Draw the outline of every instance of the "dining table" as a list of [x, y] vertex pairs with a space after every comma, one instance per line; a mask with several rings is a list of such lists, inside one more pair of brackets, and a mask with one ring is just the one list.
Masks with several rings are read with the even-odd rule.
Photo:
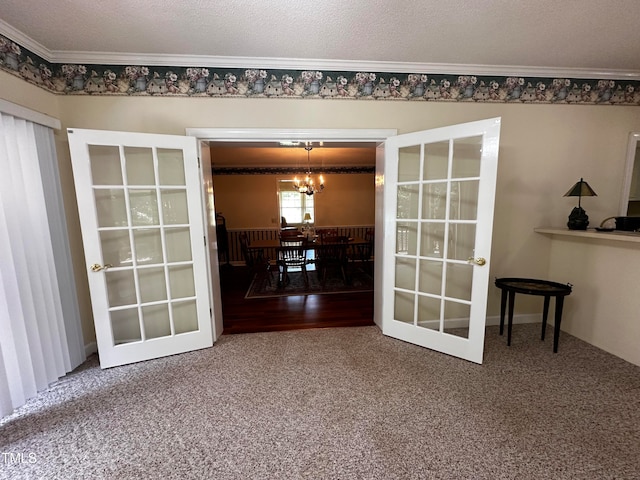
[[[278, 251], [281, 246], [281, 239], [257, 239], [251, 241], [248, 246], [248, 249], [254, 251], [258, 257], [263, 259], [268, 258], [278, 258]], [[353, 259], [364, 260], [363, 253], [366, 249], [369, 243], [366, 239], [359, 237], [347, 237], [346, 245], [349, 252], [348, 257]], [[310, 239], [301, 235], [298, 239], [307, 239], [305, 246], [308, 252], [307, 269], [315, 270], [316, 256], [316, 250], [327, 244], [327, 242], [323, 243], [319, 236], [315, 236]]]
[[[257, 239], [251, 241], [248, 246], [249, 249], [254, 251], [263, 258], [268, 257], [268, 251], [274, 251], [277, 259], [277, 251], [281, 244], [280, 239]], [[347, 248], [350, 248], [353, 256], [359, 255], [362, 250], [361, 249], [370, 243], [362, 237], [347, 237]], [[309, 250], [313, 251], [323, 244], [319, 236], [315, 236], [311, 239], [307, 239], [306, 248]], [[312, 257], [308, 263], [314, 263], [314, 259]], [[300, 236], [301, 240], [302, 239], [307, 237]]]

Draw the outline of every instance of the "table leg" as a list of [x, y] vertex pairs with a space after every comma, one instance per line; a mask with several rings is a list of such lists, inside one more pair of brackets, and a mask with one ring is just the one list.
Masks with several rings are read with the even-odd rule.
[[547, 322], [550, 299], [550, 296], [545, 294], [544, 299], [543, 318], [542, 323], [542, 327], [541, 340], [544, 340], [545, 336]]
[[506, 307], [507, 297], [507, 291], [506, 289], [502, 289], [501, 294], [501, 300], [500, 321], [500, 327], [499, 334], [503, 336], [504, 324], [504, 320]]
[[557, 353], [558, 347], [558, 343], [560, 330], [560, 326], [562, 315], [564, 296], [556, 296], [555, 311], [554, 339], [553, 353]]
[[510, 346], [511, 340], [512, 327], [514, 310], [515, 296], [515, 292], [510, 290], [509, 295], [509, 300], [508, 323], [508, 338], [507, 345]]

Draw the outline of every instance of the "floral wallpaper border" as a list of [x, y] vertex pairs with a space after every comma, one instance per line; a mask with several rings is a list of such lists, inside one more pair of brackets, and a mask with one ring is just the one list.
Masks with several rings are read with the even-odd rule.
[[431, 74], [427, 72], [395, 73], [281, 70], [269, 70], [256, 68], [232, 69], [210, 68], [201, 66], [185, 67], [55, 64], [48, 62], [0, 34], [0, 69], [57, 94], [80, 95], [158, 96], [292, 98], [407, 101], [430, 101], [508, 103], [538, 103], [624, 105], [640, 105], [640, 81], [630, 80], [555, 78]]

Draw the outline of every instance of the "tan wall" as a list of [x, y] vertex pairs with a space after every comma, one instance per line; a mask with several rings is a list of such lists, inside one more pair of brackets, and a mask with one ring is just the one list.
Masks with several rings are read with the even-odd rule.
[[[71, 127], [180, 134], [188, 127], [340, 128], [392, 128], [405, 133], [446, 125], [498, 116], [502, 116], [502, 132], [496, 198], [491, 276], [525, 276], [545, 278], [549, 276], [550, 241], [532, 231], [534, 227], [544, 225], [563, 226], [575, 200], [561, 196], [580, 178], [584, 176], [599, 196], [585, 199], [583, 205], [590, 217], [592, 226], [597, 226], [603, 218], [617, 214], [623, 173], [628, 132], [640, 130], [640, 108], [614, 106], [532, 105], [360, 100], [356, 101], [327, 100], [112, 97], [77, 96], [59, 97], [59, 116], [65, 128]], [[582, 279], [573, 277], [569, 268], [562, 268], [563, 258], [554, 258], [553, 279], [578, 285]], [[517, 313], [536, 313], [542, 309], [537, 302], [524, 300], [517, 305]], [[498, 290], [491, 288], [488, 315], [495, 315], [500, 311]], [[68, 151], [65, 144], [60, 144], [61, 169], [69, 170]], [[80, 235], [75, 225], [70, 226], [76, 244]], [[635, 295], [634, 286], [629, 286], [626, 294]], [[578, 295], [572, 295], [567, 302], [579, 301]], [[69, 177], [69, 171], [63, 171], [63, 177]], [[77, 258], [81, 250], [74, 249]]]
[[[291, 179], [291, 176], [275, 175], [214, 175], [214, 190], [216, 211], [224, 215], [228, 229], [275, 228], [279, 226], [280, 220], [277, 192], [277, 179]], [[374, 178], [373, 174], [324, 174], [326, 189], [321, 193], [314, 196], [315, 216], [312, 220], [316, 226], [362, 225], [373, 225], [375, 221], [374, 216]]]
[[[602, 240], [560, 236], [544, 236], [551, 246], [550, 265], [550, 275], [571, 279], [573, 291], [566, 301], [561, 325], [561, 329], [585, 341], [640, 366], [640, 349], [637, 342], [640, 337], [640, 323], [637, 318], [640, 307], [640, 297], [637, 293], [640, 261], [640, 243], [631, 243], [608, 240], [605, 233]], [[562, 352], [562, 340], [558, 350]]]

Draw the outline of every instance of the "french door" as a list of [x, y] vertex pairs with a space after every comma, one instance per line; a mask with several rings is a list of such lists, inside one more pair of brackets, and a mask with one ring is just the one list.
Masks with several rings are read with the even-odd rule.
[[498, 153], [500, 126], [500, 118], [486, 120], [391, 137], [385, 142], [384, 195], [384, 229], [382, 327], [384, 334], [477, 363], [482, 363]]
[[198, 164], [196, 138], [189, 137], [75, 129], [69, 129], [68, 134], [101, 368], [106, 368], [213, 346], [213, 339], [202, 201], [202, 182]]

